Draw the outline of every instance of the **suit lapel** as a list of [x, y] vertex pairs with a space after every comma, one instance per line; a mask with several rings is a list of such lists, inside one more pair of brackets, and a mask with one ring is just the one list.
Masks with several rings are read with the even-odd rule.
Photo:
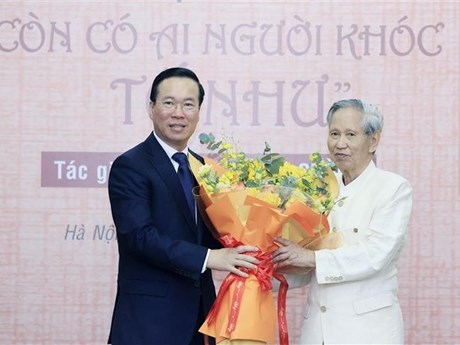
[[148, 154], [151, 158], [150, 162], [152, 167], [158, 174], [173, 196], [178, 204], [183, 214], [190, 229], [196, 235], [196, 226], [195, 221], [190, 214], [186, 199], [179, 179], [169, 158], [152, 133], [145, 141], [146, 149]]

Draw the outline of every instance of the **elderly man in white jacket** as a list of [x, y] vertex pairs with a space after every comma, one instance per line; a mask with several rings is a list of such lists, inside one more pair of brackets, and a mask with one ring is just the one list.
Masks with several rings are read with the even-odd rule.
[[332, 231], [338, 231], [343, 241], [338, 249], [311, 251], [285, 239], [277, 239], [283, 246], [273, 254], [273, 261], [278, 264], [278, 269], [304, 275], [303, 282], [310, 282], [301, 333], [300, 344], [404, 344], [404, 331], [402, 315], [398, 299], [397, 262], [405, 243], [412, 204], [412, 190], [410, 184], [401, 176], [377, 168], [373, 161], [383, 126], [383, 117], [375, 107], [358, 100], [352, 99], [335, 102], [328, 113], [327, 120], [329, 128], [328, 147], [331, 158], [340, 170], [337, 176], [340, 189], [338, 198], [345, 198], [342, 206], [335, 205], [328, 217]]

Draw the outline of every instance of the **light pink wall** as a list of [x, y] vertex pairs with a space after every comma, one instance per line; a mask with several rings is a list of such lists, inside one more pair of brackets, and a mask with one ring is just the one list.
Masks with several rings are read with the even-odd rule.
[[[302, 159], [302, 155], [317, 150], [326, 153], [324, 115], [333, 101], [344, 98], [361, 98], [379, 105], [385, 116], [384, 134], [378, 154], [378, 165], [405, 176], [414, 186], [414, 207], [409, 239], [400, 264], [400, 295], [405, 317], [408, 344], [460, 344], [459, 275], [459, 42], [459, 6], [457, 1], [353, 2], [212, 2], [86, 2], [20, 1], [0, 3], [0, 122], [2, 127], [0, 158], [0, 212], [0, 344], [103, 344], [108, 333], [115, 292], [117, 251], [105, 182], [112, 158], [141, 140], [152, 130], [145, 108], [152, 79], [160, 70], [175, 65], [186, 65], [197, 72], [207, 91], [199, 131], [232, 134], [249, 153], [260, 153], [266, 140], [274, 150]], [[298, 340], [305, 289], [289, 292], [288, 307], [291, 344]], [[190, 144], [198, 151], [202, 151], [196, 136]]]

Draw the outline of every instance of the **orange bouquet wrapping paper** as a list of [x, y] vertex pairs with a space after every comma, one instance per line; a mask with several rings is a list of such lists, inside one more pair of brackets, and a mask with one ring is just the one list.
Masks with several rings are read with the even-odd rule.
[[[272, 292], [271, 278], [275, 277], [285, 284], [284, 277], [273, 272], [274, 268], [270, 261], [270, 253], [277, 248], [273, 241], [274, 237], [280, 235], [285, 217], [273, 207], [249, 195], [247, 190], [242, 190], [211, 196], [205, 194], [200, 197], [202, 204], [200, 208], [204, 210], [217, 236], [226, 247], [233, 247], [244, 244], [257, 246], [261, 251], [254, 254], [261, 262], [256, 272], [247, 272], [251, 275], [246, 279], [230, 274], [223, 281], [215, 304], [204, 324], [200, 327], [200, 332], [215, 337], [217, 342], [227, 339], [240, 339], [260, 341], [266, 343], [274, 343], [277, 324], [276, 308]], [[287, 337], [287, 328], [281, 324], [282, 337]]]
[[[278, 248], [274, 241], [274, 237], [281, 236], [313, 249], [317, 249], [323, 247], [330, 231], [326, 215], [312, 211], [308, 206], [300, 202], [294, 202], [287, 208], [282, 210], [263, 200], [247, 187], [225, 192], [209, 194], [200, 182], [200, 178], [197, 172], [201, 163], [196, 161], [190, 163], [200, 185], [199, 192], [195, 192], [199, 209], [214, 234], [225, 247], [235, 247], [242, 244], [256, 246], [261, 250], [253, 254], [261, 261], [256, 271], [247, 271], [249, 278], [245, 279], [230, 273], [221, 284], [216, 301], [199, 332], [216, 338], [217, 343], [231, 343], [237, 340], [245, 340], [245, 343], [256, 342], [271, 344], [275, 342], [277, 327], [281, 345], [289, 344], [285, 308], [287, 288], [287, 282], [281, 274], [275, 272], [275, 268], [271, 261], [271, 253]], [[278, 294], [278, 307], [275, 306], [271, 283], [273, 277], [281, 282]], [[206, 164], [212, 165], [214, 170], [224, 174], [225, 170], [212, 160], [206, 158]], [[261, 193], [277, 191], [274, 185], [261, 189]], [[331, 190], [336, 177], [332, 175]], [[331, 241], [328, 245], [336, 245]]]

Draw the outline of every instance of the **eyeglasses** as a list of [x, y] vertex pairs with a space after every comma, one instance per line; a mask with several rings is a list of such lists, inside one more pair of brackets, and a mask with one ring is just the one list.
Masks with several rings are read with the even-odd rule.
[[165, 100], [160, 103], [160, 106], [169, 111], [176, 111], [179, 104], [183, 113], [188, 114], [194, 113], [198, 108], [198, 107], [194, 102], [190, 101], [185, 101], [185, 102], [181, 104], [176, 102], [172, 100]]

